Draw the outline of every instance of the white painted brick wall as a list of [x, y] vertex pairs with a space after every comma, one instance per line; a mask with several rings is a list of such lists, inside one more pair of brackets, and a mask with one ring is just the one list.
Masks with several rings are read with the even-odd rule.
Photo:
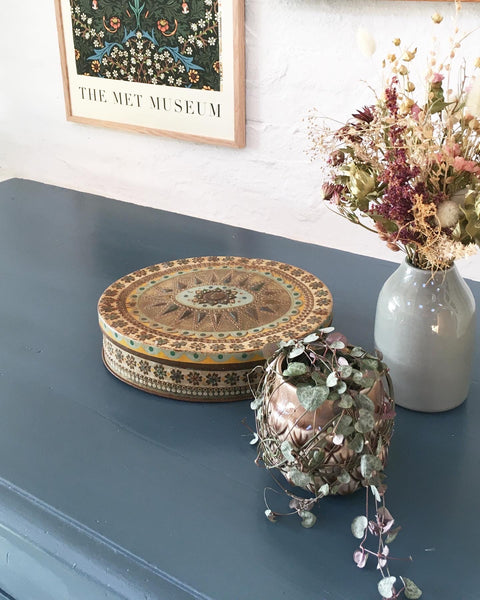
[[[321, 114], [343, 120], [356, 108], [373, 100], [363, 79], [376, 84], [381, 59], [390, 49], [391, 39], [398, 36], [414, 45], [429, 42], [433, 28], [429, 16], [438, 10], [447, 16], [442, 31], [447, 31], [454, 13], [453, 2], [409, 2], [390, 0], [246, 0], [247, 108], [247, 147], [241, 150], [197, 144], [70, 123], [65, 121], [63, 93], [53, 1], [26, 0], [2, 3], [2, 23], [11, 24], [2, 28], [0, 39], [0, 172], [133, 202], [391, 260], [401, 260], [401, 256], [386, 249], [374, 235], [357, 228], [331, 213], [319, 200], [321, 178], [317, 165], [306, 156], [307, 142], [304, 119], [315, 105]], [[371, 59], [364, 58], [357, 49], [354, 36], [359, 26], [367, 27], [377, 39], [378, 53]], [[480, 3], [465, 4], [461, 14], [461, 27], [469, 30], [480, 25]], [[459, 263], [463, 274], [480, 281], [480, 255]], [[471, 62], [479, 54], [478, 31], [465, 45], [463, 51]]]

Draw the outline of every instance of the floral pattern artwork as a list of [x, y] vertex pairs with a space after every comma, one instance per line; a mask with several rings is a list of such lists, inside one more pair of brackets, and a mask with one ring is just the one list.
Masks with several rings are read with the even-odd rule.
[[86, 75], [114, 80], [186, 88], [221, 91], [221, 70], [219, 41], [218, 0], [70, 0], [75, 56], [78, 75]]

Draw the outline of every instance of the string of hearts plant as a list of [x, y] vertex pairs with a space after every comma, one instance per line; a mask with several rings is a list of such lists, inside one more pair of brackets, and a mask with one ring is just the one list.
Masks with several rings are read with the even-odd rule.
[[[309, 497], [300, 496], [274, 476], [275, 481], [290, 499], [291, 514], [298, 514], [305, 528], [315, 525], [316, 517], [312, 510], [319, 500], [328, 495], [352, 493], [360, 487], [366, 488], [365, 514], [356, 517], [351, 524], [352, 535], [360, 542], [352, 557], [359, 568], [364, 568], [369, 557], [375, 557], [381, 577], [377, 589], [383, 599], [418, 599], [423, 594], [413, 581], [402, 575], [399, 579], [390, 572], [390, 546], [400, 530], [386, 505], [385, 498], [386, 487], [384, 470], [395, 416], [393, 394], [387, 368], [380, 358], [348, 343], [347, 338], [330, 327], [321, 329], [302, 340], [283, 341], [267, 361], [263, 375], [251, 406], [255, 413], [256, 431], [253, 442], [258, 442], [257, 464], [262, 464], [272, 472], [279, 469], [289, 484], [300, 487], [309, 492]], [[265, 496], [267, 518], [274, 523], [281, 514], [270, 508]], [[369, 547], [371, 538], [376, 539], [375, 547]]]

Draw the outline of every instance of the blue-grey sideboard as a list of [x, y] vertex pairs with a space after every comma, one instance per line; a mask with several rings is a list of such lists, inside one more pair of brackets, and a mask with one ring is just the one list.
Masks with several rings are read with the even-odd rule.
[[[395, 264], [28, 181], [12, 179], [0, 185], [0, 598], [19, 600], [279, 600], [370, 600], [377, 598], [375, 567], [358, 570], [351, 559], [356, 543], [350, 532], [350, 521], [363, 510], [364, 494], [327, 499], [319, 505], [317, 525], [306, 531], [295, 517], [272, 524], [264, 516], [263, 491], [273, 483], [268, 472], [255, 466], [250, 434], [242, 421], [253, 424], [249, 401], [224, 404], [185, 403], [150, 395], [121, 383], [106, 371], [101, 361], [101, 339], [96, 310], [97, 298], [111, 282], [138, 268], [177, 258], [210, 255], [230, 255], [274, 259], [299, 266], [323, 279], [334, 296], [334, 325], [357, 344], [372, 348], [376, 296]], [[399, 409], [387, 470], [389, 507], [403, 529], [391, 552], [414, 559], [394, 564], [394, 572], [414, 579], [424, 591], [424, 600], [479, 600], [478, 567], [480, 563], [480, 441], [480, 349], [477, 343], [471, 392], [466, 404], [445, 414], [421, 414]], [[469, 283], [480, 307], [480, 283]], [[283, 508], [283, 496], [270, 495], [271, 502]]]

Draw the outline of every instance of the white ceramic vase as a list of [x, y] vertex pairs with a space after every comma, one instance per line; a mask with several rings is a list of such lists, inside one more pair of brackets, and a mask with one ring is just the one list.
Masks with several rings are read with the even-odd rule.
[[465, 400], [469, 391], [474, 344], [475, 326], [475, 301], [472, 293], [455, 266], [445, 271], [434, 273], [416, 268], [405, 260], [385, 283], [378, 298], [375, 325], [375, 347], [383, 353], [383, 359], [390, 369], [396, 404], [414, 410], [428, 412], [440, 412], [455, 408]]

